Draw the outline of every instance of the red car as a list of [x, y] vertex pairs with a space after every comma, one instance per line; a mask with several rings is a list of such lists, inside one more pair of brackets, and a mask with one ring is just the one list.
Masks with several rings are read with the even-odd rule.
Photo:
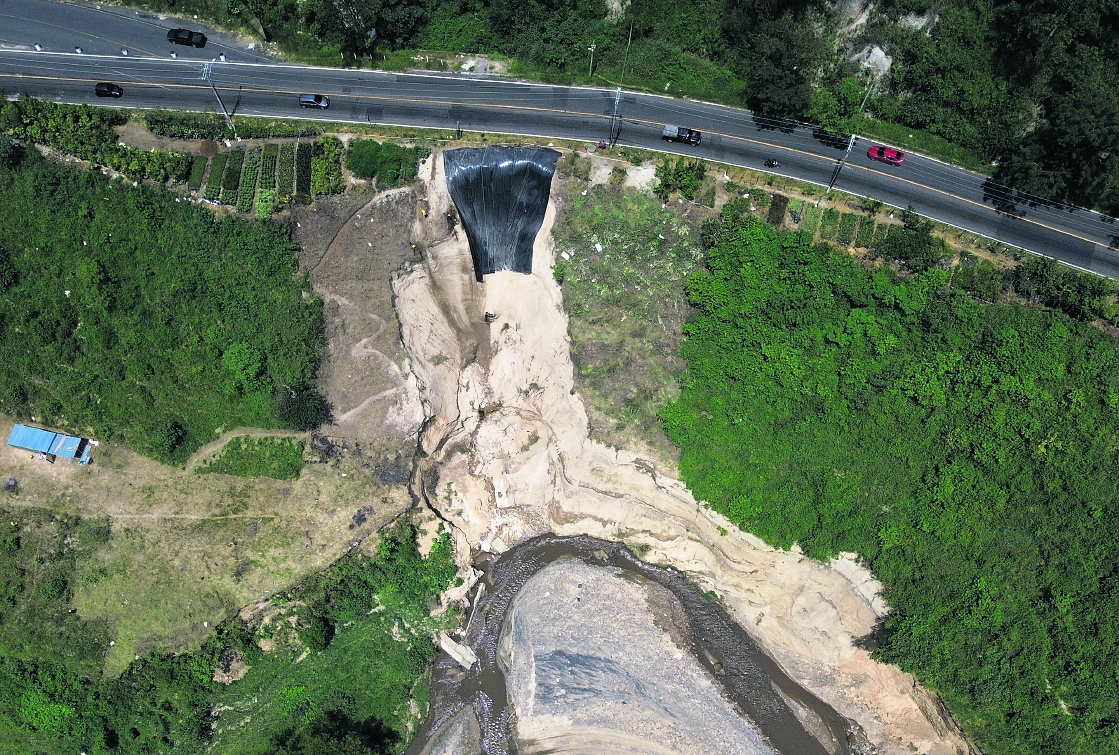
[[902, 152], [890, 147], [885, 147], [876, 145], [871, 147], [867, 152], [868, 158], [895, 165], [901, 165], [904, 161], [906, 155]]

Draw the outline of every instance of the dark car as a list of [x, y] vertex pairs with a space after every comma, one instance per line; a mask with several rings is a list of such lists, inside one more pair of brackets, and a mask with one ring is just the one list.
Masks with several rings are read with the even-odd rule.
[[893, 148], [875, 145], [869, 149], [867, 154], [869, 158], [894, 165], [901, 165], [904, 161], [905, 157], [904, 153]]
[[206, 36], [199, 32], [195, 32], [185, 29], [174, 29], [167, 32], [167, 40], [172, 43], [182, 45], [191, 46], [197, 48], [203, 48], [206, 43]]
[[123, 95], [123, 89], [116, 84], [105, 82], [95, 84], [95, 94], [99, 97], [113, 97], [118, 98]]
[[663, 126], [662, 135], [663, 140], [685, 143], [695, 146], [699, 144], [701, 140], [701, 132], [691, 129], [671, 124], [667, 124]]
[[323, 95], [301, 94], [299, 97], [299, 103], [301, 108], [312, 108], [325, 109], [329, 107], [329, 98]]

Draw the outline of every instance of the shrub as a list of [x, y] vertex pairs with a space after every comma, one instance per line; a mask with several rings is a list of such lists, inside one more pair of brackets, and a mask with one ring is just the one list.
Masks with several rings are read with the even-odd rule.
[[[187, 139], [221, 139], [234, 137], [234, 132], [230, 131], [223, 115], [212, 112], [198, 113], [158, 109], [143, 112], [142, 117], [149, 130], [154, 134], [170, 138]], [[236, 135], [242, 138], [279, 138], [299, 136], [317, 136], [319, 132], [315, 127], [284, 120], [239, 117], [236, 126]]]
[[244, 150], [239, 149], [230, 151], [222, 180], [221, 203], [226, 204], [235, 204], [245, 155]]
[[930, 221], [922, 219], [911, 207], [903, 211], [903, 228], [893, 228], [884, 241], [875, 245], [874, 252], [887, 259], [896, 259], [904, 262], [909, 269], [919, 273], [932, 268], [952, 255], [943, 240], [932, 237], [932, 225]]
[[237, 207], [238, 212], [248, 212], [253, 209], [253, 204], [255, 196], [260, 163], [261, 149], [252, 149], [247, 154], [238, 192]]
[[202, 156], [195, 156], [192, 163], [190, 175], [187, 183], [189, 188], [196, 191], [201, 185], [208, 159]]
[[9, 137], [0, 135], [0, 167], [6, 168], [14, 166], [19, 160], [20, 155], [18, 147]]
[[885, 241], [890, 232], [890, 228], [895, 227], [889, 224], [879, 224], [875, 227], [873, 240], [871, 244], [872, 248]]
[[784, 222], [789, 202], [789, 198], [781, 194], [775, 194], [767, 215], [767, 222], [776, 228], [781, 226]]
[[311, 190], [313, 143], [299, 142], [295, 157], [295, 194], [309, 195]]
[[297, 387], [279, 386], [274, 403], [276, 415], [284, 426], [297, 430], [309, 430], [333, 420], [331, 408], [325, 397], [316, 388], [305, 386]]
[[706, 163], [699, 159], [689, 162], [684, 158], [678, 158], [673, 166], [670, 159], [665, 159], [656, 169], [655, 173], [658, 183], [653, 189], [653, 193], [665, 202], [673, 192], [678, 192], [685, 200], [694, 200], [706, 174]]
[[217, 201], [220, 195], [221, 181], [223, 173], [228, 157], [226, 153], [222, 153], [214, 156], [204, 191], [204, 199], [211, 201]]
[[284, 204], [291, 200], [293, 192], [295, 153], [295, 144], [291, 143], [280, 144], [277, 169], [278, 174], [276, 190], [276, 198], [277, 202]]
[[853, 240], [856, 224], [858, 219], [856, 215], [851, 212], [842, 214], [837, 233], [836, 240], [845, 246], [849, 246]]
[[423, 148], [403, 148], [391, 142], [377, 142], [373, 140], [359, 139], [351, 142], [346, 155], [346, 167], [357, 177], [363, 179], [375, 178], [380, 186], [387, 187], [397, 185], [410, 180], [415, 177], [418, 162], [427, 156], [427, 150]]
[[763, 209], [768, 207], [771, 201], [769, 193], [763, 189], [757, 188], [749, 190], [749, 198], [751, 203], [758, 207]]
[[311, 163], [311, 193], [315, 195], [329, 195], [341, 193], [345, 187], [341, 164], [344, 146], [340, 140], [332, 136], [323, 136], [314, 146], [314, 151]]
[[212, 112], [204, 113], [195, 113], [157, 109], [144, 112], [141, 116], [145, 124], [152, 133], [164, 137], [182, 139], [220, 139], [225, 135], [226, 129], [224, 117]]
[[1109, 280], [1090, 274], [1062, 268], [1055, 259], [1032, 256], [1024, 258], [1015, 271], [1013, 282], [1015, 290], [1024, 297], [1031, 298], [1035, 297], [1046, 306], [1058, 309], [1071, 317], [1083, 320], [1091, 320], [1102, 315], [1106, 297], [1111, 293], [1112, 285]]
[[103, 165], [137, 179], [145, 178], [159, 181], [180, 180], [186, 177], [190, 168], [190, 157], [182, 153], [140, 150], [118, 144], [114, 127], [125, 123], [127, 119], [119, 111], [82, 105], [66, 105], [25, 97], [16, 102], [3, 105], [2, 128], [23, 140], [44, 145], [98, 165]]
[[961, 256], [961, 264], [955, 267], [952, 274], [952, 285], [965, 290], [977, 298], [992, 303], [999, 302], [1008, 287], [1007, 277], [988, 260], [980, 259], [976, 265], [973, 256], [965, 252]]

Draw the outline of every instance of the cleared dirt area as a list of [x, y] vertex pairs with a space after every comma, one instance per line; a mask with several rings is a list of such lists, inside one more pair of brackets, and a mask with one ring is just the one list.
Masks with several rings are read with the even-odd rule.
[[[74, 595], [74, 605], [83, 617], [106, 619], [115, 630], [115, 644], [108, 651], [106, 672], [119, 672], [134, 656], [156, 646], [180, 651], [198, 644], [216, 623], [243, 605], [258, 600], [327, 565], [405, 510], [411, 501], [403, 487], [381, 485], [362, 457], [340, 454], [326, 463], [308, 463], [298, 480], [245, 479], [220, 475], [198, 475], [156, 463], [119, 447], [102, 445], [94, 450], [94, 463], [84, 467], [60, 460], [53, 465], [5, 444], [0, 450], [0, 470], [19, 481], [19, 492], [0, 501], [3, 510], [42, 509], [110, 520], [110, 540], [84, 564]], [[6, 439], [13, 422], [4, 420], [0, 431]]]

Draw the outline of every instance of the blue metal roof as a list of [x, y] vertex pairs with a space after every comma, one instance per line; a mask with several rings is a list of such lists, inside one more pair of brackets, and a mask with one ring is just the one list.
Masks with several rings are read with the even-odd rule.
[[72, 458], [78, 457], [81, 452], [83, 444], [83, 439], [33, 427], [16, 424], [13, 428], [8, 440], [9, 445], [37, 452]]

